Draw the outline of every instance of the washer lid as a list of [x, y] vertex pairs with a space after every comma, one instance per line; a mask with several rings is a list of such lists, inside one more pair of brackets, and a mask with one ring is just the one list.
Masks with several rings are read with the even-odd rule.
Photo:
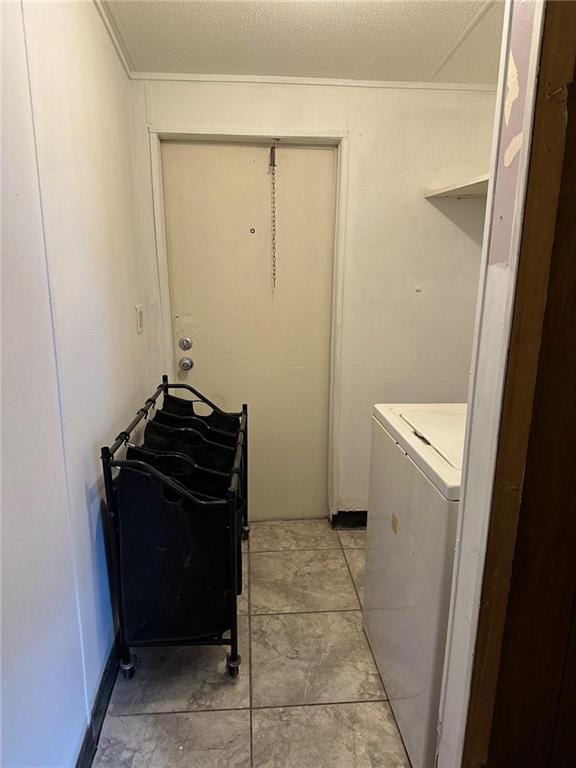
[[441, 409], [435, 406], [425, 408], [409, 406], [405, 407], [400, 413], [401, 417], [413, 430], [417, 436], [422, 438], [427, 442], [456, 469], [462, 470], [465, 432], [466, 404], [450, 404], [450, 408]]
[[444, 404], [418, 404], [374, 405], [374, 416], [400, 446], [442, 494], [446, 498], [452, 501], [460, 499], [460, 489], [467, 406], [463, 404]]

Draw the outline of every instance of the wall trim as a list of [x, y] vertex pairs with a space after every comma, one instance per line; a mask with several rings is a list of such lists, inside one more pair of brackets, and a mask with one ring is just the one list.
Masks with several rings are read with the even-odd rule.
[[367, 510], [339, 510], [332, 515], [330, 520], [332, 528], [337, 529], [351, 529], [366, 528], [367, 524], [368, 512]]
[[[156, 264], [157, 270], [158, 292], [160, 304], [161, 332], [163, 343], [164, 370], [170, 375], [174, 370], [174, 356], [168, 262], [163, 183], [162, 165], [161, 156], [160, 135], [151, 130], [149, 137], [149, 144], [153, 214]], [[181, 138], [182, 134], [178, 133], [173, 136]]]
[[118, 669], [117, 642], [115, 641], [108, 656], [92, 708], [90, 721], [85, 732], [79, 754], [74, 768], [90, 768], [93, 761], [116, 678]]
[[451, 91], [496, 92], [496, 86], [488, 84], [448, 83], [425, 82], [362, 80], [303, 77], [252, 75], [197, 74], [183, 73], [139, 72], [132, 70], [128, 73], [132, 80], [210, 83], [215, 84], [271, 84], [301, 86], [362, 88], [385, 89]]
[[289, 145], [318, 146], [337, 148], [346, 137], [348, 133], [346, 129], [327, 129], [315, 132], [293, 130], [288, 133], [270, 128], [244, 130], [232, 127], [215, 129], [208, 127], [204, 129], [195, 129], [192, 134], [190, 129], [184, 126], [176, 126], [168, 127], [155, 125], [151, 123], [148, 127], [149, 134], [161, 141], [180, 141], [269, 144], [274, 139]]
[[125, 48], [121, 41], [121, 37], [112, 19], [108, 14], [101, 0], [92, 0], [103, 23], [128, 78], [132, 80], [132, 71], [134, 68], [134, 63], [128, 52]]

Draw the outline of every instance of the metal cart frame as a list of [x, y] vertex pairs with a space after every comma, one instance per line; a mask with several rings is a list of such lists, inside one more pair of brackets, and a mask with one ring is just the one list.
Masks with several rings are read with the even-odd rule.
[[[244, 402], [241, 412], [231, 413], [225, 412], [218, 406], [200, 392], [190, 385], [183, 383], [169, 383], [168, 376], [164, 374], [162, 377], [162, 391], [167, 392], [172, 389], [182, 389], [191, 392], [201, 401], [217, 412], [229, 415], [236, 416], [241, 419], [244, 415], [244, 440], [243, 459], [241, 471], [242, 473], [242, 487], [245, 498], [245, 503], [242, 534], [244, 539], [249, 539], [249, 515], [248, 506], [249, 502], [248, 483], [248, 405]], [[152, 397], [156, 400], [159, 395], [155, 393]]]
[[[133, 678], [135, 667], [131, 647], [186, 645], [196, 646], [209, 645], [231, 646], [226, 658], [227, 672], [234, 677], [238, 675], [241, 658], [238, 652], [238, 628], [237, 607], [240, 548], [237, 520], [240, 483], [245, 497], [242, 524], [242, 537], [248, 538], [248, 499], [247, 435], [248, 409], [245, 403], [240, 413], [228, 414], [238, 416], [240, 421], [229, 488], [225, 499], [208, 500], [199, 498], [174, 479], [167, 476], [143, 461], [114, 459], [118, 450], [129, 443], [131, 434], [141, 421], [145, 420], [161, 394], [171, 389], [184, 389], [190, 391], [203, 402], [218, 412], [224, 413], [221, 409], [190, 385], [169, 383], [167, 376], [163, 376], [162, 382], [126, 428], [118, 434], [113, 444], [102, 448], [101, 453], [106, 501], [104, 520], [104, 531], [107, 547], [112, 605], [118, 629], [118, 651], [120, 668], [125, 678]], [[230, 638], [198, 636], [174, 639], [169, 637], [157, 640], [132, 642], [130, 647], [126, 641], [122, 596], [122, 580], [120, 561], [119, 513], [114, 485], [113, 470], [122, 468], [145, 473], [155, 477], [184, 497], [203, 507], [228, 506], [228, 541], [229, 581], [227, 590]]]

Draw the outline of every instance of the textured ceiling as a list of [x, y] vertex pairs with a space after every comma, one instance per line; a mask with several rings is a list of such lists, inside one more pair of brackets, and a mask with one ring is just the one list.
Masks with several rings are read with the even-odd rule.
[[[492, 0], [263, 0], [248, 2], [241, 0], [105, 0], [104, 5], [123, 47], [129, 64], [134, 71], [224, 75], [255, 75], [405, 81], [429, 81], [445, 73], [458, 82], [494, 82], [500, 45], [498, 25], [492, 21], [501, 15], [501, 7], [494, 11]], [[455, 74], [451, 65], [460, 52], [465, 52]]]
[[496, 2], [491, 5], [465, 38], [451, 54], [436, 73], [433, 79], [438, 82], [496, 83], [498, 75], [499, 56], [503, 22], [504, 6], [503, 2]]

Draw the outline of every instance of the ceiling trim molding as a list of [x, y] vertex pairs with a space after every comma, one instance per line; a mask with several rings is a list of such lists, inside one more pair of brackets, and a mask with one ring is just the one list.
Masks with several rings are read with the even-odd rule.
[[133, 60], [122, 37], [117, 29], [113, 20], [107, 12], [101, 0], [92, 0], [106, 29], [118, 56], [127, 75], [131, 80], [135, 65]]
[[159, 140], [170, 141], [203, 141], [215, 143], [228, 143], [233, 142], [263, 145], [268, 145], [272, 140], [281, 142], [282, 146], [296, 145], [330, 147], [338, 147], [348, 136], [347, 128], [306, 131], [293, 130], [288, 132], [276, 130], [272, 128], [246, 130], [235, 128], [228, 129], [220, 127], [216, 129], [209, 127], [205, 129], [198, 128], [191, 131], [189, 127], [171, 127], [149, 124], [148, 129], [149, 134], [158, 136]]
[[449, 60], [461, 46], [488, 11], [498, 0], [485, 0], [485, 2], [458, 38], [454, 44], [442, 58], [439, 63], [432, 72], [430, 79], [432, 81], [442, 69]]
[[129, 71], [130, 79], [141, 81], [155, 81], [236, 84], [240, 83], [251, 84], [275, 84], [299, 86], [314, 86], [389, 89], [416, 89], [423, 90], [496, 92], [496, 85], [483, 84], [421, 82], [403, 81], [388, 81], [341, 79], [246, 75], [219, 75], [176, 73], [143, 72]]

